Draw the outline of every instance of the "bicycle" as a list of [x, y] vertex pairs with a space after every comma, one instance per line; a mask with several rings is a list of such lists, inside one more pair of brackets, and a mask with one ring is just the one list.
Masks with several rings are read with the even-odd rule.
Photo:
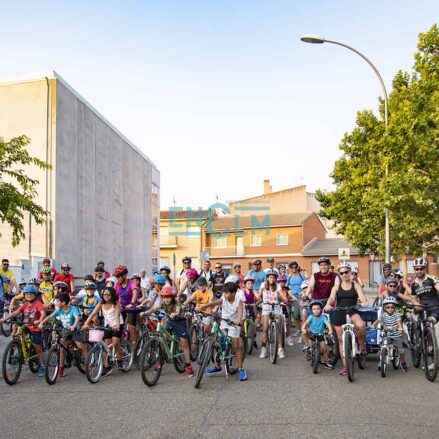
[[14, 321], [18, 326], [17, 330], [13, 338], [6, 347], [3, 355], [2, 364], [2, 373], [4, 381], [9, 385], [15, 385], [19, 378], [22, 370], [23, 364], [28, 364], [30, 371], [35, 374], [39, 371], [40, 363], [32, 341], [30, 335], [24, 331], [22, 322]]
[[[412, 311], [412, 315], [408, 317], [406, 324], [409, 332], [409, 345], [414, 367], [419, 368], [422, 360], [424, 372], [427, 379], [432, 382], [436, 380], [439, 359], [437, 341], [433, 324], [427, 316], [427, 309], [438, 308], [438, 305], [429, 306], [419, 305], [408, 305], [408, 309], [416, 308]], [[417, 319], [413, 318], [413, 313], [418, 315]]]
[[317, 374], [322, 354], [320, 346], [320, 342], [326, 342], [326, 333], [320, 333], [318, 334], [308, 334], [308, 337], [311, 341], [311, 345], [310, 349], [311, 353], [311, 364], [314, 374]]
[[[100, 379], [102, 375], [104, 367], [104, 361], [106, 357], [107, 359], [108, 366], [112, 368], [117, 364], [117, 357], [113, 343], [107, 344], [103, 341], [104, 333], [108, 328], [99, 326], [88, 330], [89, 334], [89, 342], [94, 344], [88, 353], [85, 366], [86, 377], [91, 384], [97, 383]], [[130, 343], [127, 339], [126, 331], [124, 329], [120, 342], [120, 348], [122, 352], [122, 358], [118, 361], [122, 363], [122, 372], [128, 372], [132, 366], [133, 360]]]
[[[3, 298], [0, 302], [0, 318], [6, 318], [9, 314], [9, 312], [10, 302], [13, 296], [7, 293], [5, 293]], [[12, 331], [13, 324], [12, 321], [7, 321], [0, 325], [0, 330], [3, 334], [5, 337], [9, 337], [11, 335]]]
[[263, 305], [271, 306], [271, 310], [269, 315], [268, 334], [268, 341], [270, 360], [272, 364], [276, 363], [278, 355], [278, 348], [279, 326], [278, 316], [275, 312], [275, 307], [280, 305], [276, 304], [271, 304], [267, 302], [264, 302]]
[[189, 334], [190, 344], [189, 343], [190, 348], [191, 360], [200, 363], [201, 348], [203, 344], [206, 335], [205, 326], [203, 322], [203, 314], [195, 312], [192, 321]]
[[246, 304], [246, 316], [243, 323], [243, 333], [245, 340], [245, 350], [248, 355], [252, 354], [255, 343], [256, 335], [256, 326], [254, 318], [249, 313], [249, 309], [253, 308], [256, 314], [256, 304]]
[[[236, 374], [238, 369], [235, 364], [236, 358], [233, 348], [231, 338], [228, 334], [228, 328], [220, 329], [220, 321], [224, 321], [231, 326], [237, 327], [230, 319], [223, 319], [219, 314], [212, 314], [214, 321], [212, 328], [211, 333], [206, 336], [201, 351], [201, 363], [198, 369], [194, 386], [195, 388], [199, 388], [199, 386], [203, 377], [208, 364], [212, 361], [216, 364], [225, 364], [226, 376]], [[245, 353], [245, 349], [241, 345], [242, 352]]]
[[178, 373], [183, 373], [185, 370], [185, 363], [183, 357], [183, 350], [180, 344], [179, 337], [166, 329], [162, 323], [163, 318], [163, 314], [157, 312], [153, 314], [158, 318], [157, 330], [151, 334], [151, 338], [147, 341], [141, 353], [140, 368], [141, 376], [144, 383], [149, 387], [156, 385], [160, 377], [162, 369], [164, 364], [173, 362], [175, 368]]
[[389, 341], [390, 337], [387, 331], [383, 330], [381, 332], [381, 346], [379, 355], [381, 367], [381, 375], [384, 379], [387, 373], [387, 369], [390, 363], [391, 362], [395, 370], [399, 369], [400, 364], [400, 360], [399, 349], [393, 345], [393, 343]]
[[59, 325], [55, 325], [51, 330], [54, 335], [52, 339], [52, 345], [49, 349], [45, 357], [45, 376], [46, 382], [50, 385], [55, 384], [59, 374], [59, 370], [62, 365], [61, 362], [61, 349], [63, 349], [65, 353], [65, 359], [67, 359], [69, 355], [74, 361], [77, 368], [81, 374], [85, 374], [85, 369], [81, 351], [72, 338], [72, 334], [80, 332], [77, 330], [72, 332]]

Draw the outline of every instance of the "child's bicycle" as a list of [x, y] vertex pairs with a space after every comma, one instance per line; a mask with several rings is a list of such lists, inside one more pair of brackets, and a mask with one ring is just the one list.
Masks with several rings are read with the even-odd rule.
[[379, 355], [381, 367], [381, 375], [383, 378], [386, 377], [388, 366], [392, 363], [394, 369], [397, 370], [400, 365], [400, 360], [399, 349], [393, 345], [393, 344], [390, 340], [391, 338], [387, 331], [381, 330], [381, 346]]
[[330, 335], [326, 333], [312, 334], [308, 332], [308, 337], [311, 341], [310, 353], [311, 355], [311, 364], [314, 374], [317, 374], [319, 366], [321, 363], [322, 351], [321, 353], [320, 343], [323, 342], [325, 343], [329, 352], [331, 352], [332, 347], [334, 343], [333, 339]]
[[182, 373], [185, 371], [185, 364], [183, 356], [183, 350], [180, 344], [179, 337], [166, 329], [162, 323], [163, 317], [163, 313], [157, 312], [153, 314], [158, 318], [157, 330], [151, 336], [143, 348], [140, 360], [140, 370], [143, 382], [149, 387], [153, 386], [158, 382], [164, 364], [172, 362], [177, 372]]
[[[157, 328], [157, 320], [152, 320], [150, 315], [140, 316], [140, 313], [137, 318], [136, 330], [137, 332], [137, 340], [134, 351], [133, 355], [134, 363], [137, 369], [140, 370], [141, 358], [141, 354], [146, 343], [151, 336], [151, 334], [155, 332]], [[145, 311], [149, 309], [148, 307], [138, 307], [138, 311]]]
[[201, 349], [205, 339], [206, 333], [203, 321], [203, 315], [194, 310], [194, 316], [193, 316], [189, 334], [190, 344], [190, 353], [192, 361], [197, 361], [200, 365], [201, 361]]
[[[236, 356], [234, 352], [231, 339], [228, 334], [228, 329], [220, 329], [220, 321], [225, 321], [228, 325], [236, 327], [236, 326], [231, 320], [221, 318], [221, 316], [217, 314], [208, 314], [200, 312], [200, 314], [212, 316], [214, 320], [212, 327], [211, 333], [207, 335], [201, 350], [201, 363], [198, 369], [195, 382], [193, 387], [198, 388], [204, 375], [208, 364], [212, 361], [216, 364], [225, 363], [226, 376], [236, 374], [237, 370], [236, 360]], [[243, 349], [243, 354], [245, 353], [245, 349]]]
[[15, 321], [12, 323], [18, 326], [14, 337], [6, 347], [3, 355], [2, 364], [2, 373], [4, 381], [9, 385], [14, 385], [18, 380], [22, 370], [22, 366], [27, 363], [31, 372], [35, 374], [39, 371], [40, 363], [32, 341], [29, 334], [24, 331], [22, 322]]
[[[279, 326], [279, 322], [278, 317], [281, 317], [276, 315], [275, 310], [276, 304], [271, 304], [264, 301], [263, 305], [271, 306], [271, 310], [269, 315], [268, 334], [268, 343], [270, 359], [271, 363], [274, 364], [276, 363], [278, 355], [278, 346]], [[284, 328], [282, 325], [281, 329], [283, 332]], [[281, 321], [283, 325], [283, 320], [281, 320]]]
[[[117, 357], [114, 346], [111, 342], [108, 346], [103, 340], [104, 333], [107, 328], [105, 327], [97, 327], [88, 330], [89, 334], [88, 338], [89, 342], [94, 344], [88, 353], [85, 364], [85, 371], [88, 381], [93, 384], [98, 382], [103, 374], [105, 358], [107, 358], [108, 366], [114, 368], [117, 364]], [[133, 360], [130, 343], [127, 337], [126, 331], [124, 331], [120, 340], [120, 346], [122, 353], [122, 357], [121, 359], [123, 372], [128, 372], [132, 366]]]

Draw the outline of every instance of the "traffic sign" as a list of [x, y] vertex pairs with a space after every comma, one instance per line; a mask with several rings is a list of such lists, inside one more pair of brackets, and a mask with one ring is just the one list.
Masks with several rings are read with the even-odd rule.
[[338, 251], [338, 258], [343, 260], [347, 260], [350, 259], [350, 249], [348, 248], [339, 248]]

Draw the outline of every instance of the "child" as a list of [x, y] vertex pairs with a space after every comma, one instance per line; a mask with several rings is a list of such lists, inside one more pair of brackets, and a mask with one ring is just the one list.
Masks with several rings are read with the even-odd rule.
[[[122, 333], [123, 320], [121, 315], [121, 311], [116, 290], [112, 287], [106, 287], [102, 293], [102, 302], [97, 305], [83, 326], [83, 329], [87, 329], [94, 318], [101, 310], [104, 318], [104, 325], [109, 328], [104, 332], [104, 340], [107, 345], [113, 344], [116, 352], [118, 367], [119, 370], [123, 370], [123, 366], [122, 353], [120, 345], [120, 340]], [[112, 372], [112, 368], [108, 364], [107, 356], [104, 361], [105, 363], [104, 376], [108, 375]]]
[[[237, 326], [233, 326], [222, 320], [221, 323], [221, 329], [227, 329], [229, 337], [231, 338], [232, 344], [236, 358], [238, 369], [238, 378], [241, 382], [247, 380], [247, 374], [243, 367], [244, 358], [240, 346], [240, 329], [239, 325], [241, 324], [243, 312], [243, 303], [239, 296], [237, 296], [238, 285], [234, 282], [225, 284], [224, 288], [225, 290], [221, 298], [201, 306], [200, 310], [211, 308], [218, 306], [222, 306], [222, 319], [230, 320]], [[213, 374], [221, 371], [221, 366], [217, 362], [217, 365], [207, 369], [207, 374]]]
[[[213, 298], [213, 292], [207, 288], [207, 280], [203, 277], [198, 278], [198, 288], [183, 304], [184, 308], [190, 303], [195, 301], [196, 305], [196, 310], [200, 310], [201, 305], [203, 305], [207, 303], [212, 302]], [[206, 333], [210, 333], [211, 318], [204, 315], [203, 320], [204, 329]], [[210, 309], [206, 311], [206, 313], [210, 313]]]
[[185, 370], [190, 377], [195, 375], [192, 367], [190, 363], [190, 354], [188, 340], [187, 326], [183, 308], [181, 304], [177, 302], [175, 293], [172, 287], [168, 286], [164, 286], [160, 293], [162, 304], [161, 306], [154, 307], [144, 313], [142, 313], [147, 315], [161, 310], [169, 316], [166, 326], [166, 330], [173, 330], [175, 334], [179, 337], [181, 346], [183, 350], [185, 361]]
[[[383, 312], [380, 318], [377, 319], [370, 327], [375, 328], [380, 322], [382, 325], [382, 329], [388, 333], [389, 343], [392, 343], [399, 351], [401, 363], [400, 366], [401, 370], [406, 373], [408, 372], [403, 345], [403, 328], [400, 314], [396, 312], [397, 300], [391, 296], [383, 299]], [[378, 370], [382, 369], [380, 361], [377, 366]]]
[[[56, 297], [59, 307], [51, 314], [42, 320], [39, 325], [39, 329], [43, 328], [44, 323], [54, 318], [58, 319], [61, 321], [63, 328], [67, 329], [72, 332], [74, 332], [71, 336], [75, 343], [82, 352], [83, 358], [85, 362], [85, 354], [84, 347], [81, 341], [82, 340], [81, 333], [77, 331], [81, 315], [77, 307], [70, 305], [70, 296], [66, 291], [57, 295]], [[60, 361], [59, 376], [64, 377], [64, 370], [65, 350], [61, 348]]]
[[[245, 300], [245, 310], [248, 316], [255, 322], [256, 320], [256, 297], [255, 293], [253, 289], [254, 283], [254, 279], [251, 275], [246, 275], [243, 280], [244, 284], [244, 289], [242, 290]], [[254, 349], [258, 347], [256, 339], [253, 341]]]
[[41, 299], [43, 304], [46, 309], [50, 310], [53, 308], [52, 303], [55, 296], [53, 287], [53, 283], [51, 280], [51, 268], [43, 265], [41, 272], [42, 280], [39, 286], [39, 292], [41, 295]]
[[[324, 334], [325, 328], [326, 327], [330, 336], [332, 335], [332, 328], [326, 316], [322, 314], [323, 308], [323, 304], [318, 301], [314, 301], [310, 304], [310, 308], [312, 313], [305, 322], [302, 327], [302, 333], [304, 341], [309, 346], [311, 346], [311, 339], [316, 335], [320, 334]], [[334, 369], [334, 366], [328, 362], [328, 352], [327, 347], [325, 341], [322, 341], [319, 343], [325, 364], [324, 363], [324, 367], [328, 369]], [[310, 359], [310, 354], [308, 350], [308, 359]], [[307, 330], [308, 326], [309, 328], [308, 333]]]
[[39, 377], [45, 377], [44, 356], [42, 346], [42, 334], [38, 326], [40, 322], [45, 316], [45, 312], [43, 304], [40, 301], [36, 300], [37, 294], [37, 290], [34, 285], [28, 285], [23, 289], [24, 301], [25, 301], [16, 311], [11, 313], [7, 317], [0, 319], [0, 324], [2, 324], [6, 321], [12, 319], [21, 314], [24, 316], [24, 329], [26, 333], [30, 333], [30, 336], [39, 359], [40, 367], [38, 373]]
[[[81, 307], [84, 307], [82, 312], [84, 317], [87, 318], [93, 311], [97, 305], [101, 302], [101, 298], [94, 283], [89, 283], [84, 286], [84, 291], [79, 292], [76, 297], [78, 305]], [[96, 325], [98, 325], [98, 318], [99, 317], [95, 316], [92, 322]]]

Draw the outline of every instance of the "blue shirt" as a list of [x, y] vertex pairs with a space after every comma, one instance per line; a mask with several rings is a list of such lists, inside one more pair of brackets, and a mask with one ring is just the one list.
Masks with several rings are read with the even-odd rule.
[[2, 300], [4, 296], [3, 282], [4, 283], [10, 284], [10, 279], [5, 276], [0, 274], [0, 300]]
[[66, 312], [61, 309], [63, 308], [58, 308], [54, 313], [54, 317], [59, 319], [61, 322], [64, 328], [68, 329], [74, 324], [76, 316], [80, 316], [80, 312], [79, 312], [78, 308], [77, 308], [73, 306], [69, 306], [69, 308]]
[[80, 291], [76, 296], [79, 305], [87, 307], [87, 309], [84, 309], [84, 314], [85, 316], [89, 316], [93, 311], [97, 304], [101, 302], [100, 294], [96, 291], [95, 291], [93, 296], [89, 297], [85, 291]]
[[252, 269], [248, 273], [248, 275], [254, 278], [254, 288], [253, 286], [254, 291], [258, 292], [260, 288], [262, 282], [266, 282], [266, 274], [264, 270], [258, 271], [258, 272]]
[[302, 291], [301, 284], [307, 278], [303, 275], [298, 273], [297, 275], [289, 275], [287, 279], [287, 285], [289, 288], [291, 292], [295, 297], [295, 298], [300, 299], [299, 293]]
[[315, 315], [310, 315], [308, 319], [309, 322], [308, 327], [311, 333], [314, 334], [320, 334], [324, 333], [325, 327], [325, 325], [328, 321], [327, 317], [322, 314], [318, 317], [313, 316]]

